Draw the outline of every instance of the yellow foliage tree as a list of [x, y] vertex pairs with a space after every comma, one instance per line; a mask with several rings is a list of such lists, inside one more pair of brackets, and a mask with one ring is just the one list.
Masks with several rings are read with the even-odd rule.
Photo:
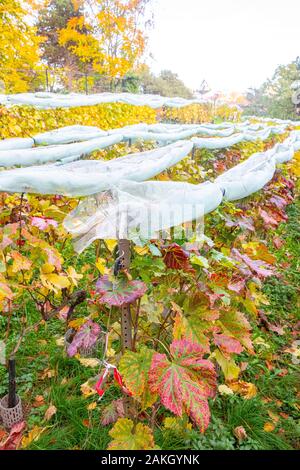
[[67, 28], [60, 30], [60, 43], [68, 46], [71, 51], [78, 56], [83, 63], [91, 65], [94, 71], [107, 76], [113, 80], [121, 78], [128, 72], [137, 65], [144, 52], [146, 43], [146, 38], [144, 26], [146, 22], [145, 17], [146, 7], [151, 0], [89, 0], [85, 15], [78, 19], [73, 19], [69, 21]]
[[36, 29], [30, 25], [30, 16], [33, 12], [36, 6], [33, 0], [0, 0], [0, 77], [1, 87], [6, 92], [23, 92], [29, 90], [30, 86], [35, 79], [39, 60], [39, 44], [41, 39], [36, 36]]

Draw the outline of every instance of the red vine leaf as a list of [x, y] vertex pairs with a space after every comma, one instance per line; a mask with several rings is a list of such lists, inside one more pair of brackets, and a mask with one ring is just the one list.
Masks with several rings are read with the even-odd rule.
[[276, 273], [270, 264], [266, 263], [265, 261], [259, 260], [255, 260], [251, 259], [248, 255], [244, 254], [242, 254], [235, 248], [234, 247], [231, 251], [233, 257], [237, 260], [251, 269], [254, 273], [263, 278], [265, 278], [271, 276], [276, 275]]
[[227, 335], [223, 334], [214, 334], [214, 340], [215, 344], [221, 348], [225, 353], [235, 353], [240, 354], [243, 350], [243, 348], [240, 342], [236, 339]]
[[108, 275], [103, 276], [97, 281], [96, 286], [97, 291], [101, 296], [100, 302], [105, 303], [111, 306], [115, 306], [120, 307], [126, 304], [132, 303], [144, 295], [147, 290], [147, 287], [145, 283], [139, 280], [129, 281], [126, 279], [118, 279], [110, 280]]
[[105, 407], [102, 412], [101, 425], [106, 426], [116, 422], [119, 418], [123, 418], [125, 415], [124, 407], [122, 398], [116, 400], [114, 400]]
[[168, 269], [181, 270], [189, 272], [195, 272], [191, 265], [189, 261], [190, 255], [187, 251], [184, 250], [181, 246], [176, 243], [171, 244], [163, 247], [162, 251], [163, 255], [163, 260]]
[[0, 446], [0, 450], [16, 450], [19, 446], [21, 442], [23, 433], [26, 426], [25, 422], [21, 420], [21, 422], [14, 424], [10, 431], [9, 435], [8, 436], [5, 440], [1, 442]]
[[184, 340], [174, 340], [170, 347], [171, 360], [165, 354], [155, 353], [153, 357], [149, 375], [149, 383], [151, 391], [158, 394], [160, 396], [162, 404], [176, 415], [182, 416], [183, 411], [186, 411], [189, 416], [199, 427], [202, 433], [207, 428], [210, 418], [210, 413], [207, 398], [215, 396], [216, 384], [216, 374], [213, 363], [208, 360], [203, 359], [204, 350], [200, 345]]
[[70, 345], [68, 346], [67, 351], [68, 355], [71, 357], [75, 355], [79, 352], [80, 348], [89, 348], [93, 346], [99, 338], [101, 331], [101, 327], [96, 323], [91, 320], [89, 320], [82, 325], [76, 333]]

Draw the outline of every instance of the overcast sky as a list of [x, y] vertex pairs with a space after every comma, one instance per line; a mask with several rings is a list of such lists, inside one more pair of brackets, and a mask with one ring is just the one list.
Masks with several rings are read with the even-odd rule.
[[150, 34], [150, 50], [155, 58], [148, 63], [156, 74], [162, 69], [170, 69], [178, 74], [190, 88], [196, 89], [205, 78], [212, 89], [241, 91], [252, 86], [259, 86], [267, 77], [271, 76], [277, 65], [290, 62], [300, 55], [300, 0], [154, 0], [155, 25]]

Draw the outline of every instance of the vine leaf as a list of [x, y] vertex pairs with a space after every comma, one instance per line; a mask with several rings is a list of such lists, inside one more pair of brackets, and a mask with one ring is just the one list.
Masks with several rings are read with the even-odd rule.
[[13, 259], [12, 270], [13, 273], [16, 273], [22, 270], [28, 270], [31, 268], [32, 262], [27, 258], [16, 251], [11, 251], [11, 258]]
[[246, 318], [243, 313], [233, 310], [227, 311], [222, 311], [220, 315], [219, 322], [222, 328], [224, 334], [232, 337], [243, 345], [250, 353], [254, 354], [251, 338], [251, 326]]
[[210, 342], [207, 333], [211, 327], [211, 322], [216, 318], [212, 315], [210, 320], [205, 315], [201, 316], [197, 314], [186, 316], [181, 313], [178, 310], [174, 319], [173, 332], [173, 338], [176, 340], [185, 339], [191, 342], [195, 343], [200, 344], [204, 351], [208, 353], [210, 352]]
[[228, 381], [236, 380], [238, 378], [240, 371], [240, 369], [236, 364], [233, 359], [229, 356], [228, 357], [222, 353], [219, 349], [217, 349], [213, 352], [212, 356], [214, 357], [221, 368], [225, 378]]
[[31, 217], [31, 225], [36, 227], [43, 231], [47, 229], [49, 226], [53, 226], [55, 229], [58, 225], [58, 222], [53, 219], [49, 218], [34, 216], [35, 217]]
[[123, 418], [125, 415], [124, 407], [122, 398], [116, 400], [114, 400], [105, 407], [102, 411], [101, 423], [104, 427], [108, 425], [116, 422], [118, 418]]
[[274, 269], [273, 269], [271, 265], [262, 260], [255, 259], [255, 260], [251, 259], [248, 255], [244, 254], [241, 254], [236, 248], [232, 248], [231, 252], [234, 258], [241, 263], [245, 265], [252, 271], [263, 279], [270, 276], [276, 275], [276, 273]]
[[149, 375], [149, 380], [150, 388], [153, 393], [157, 393], [160, 397], [162, 404], [176, 415], [181, 416], [184, 410], [198, 426], [203, 433], [209, 424], [210, 414], [208, 403], [208, 398], [214, 396], [216, 388], [216, 374], [213, 363], [208, 360], [203, 359], [204, 350], [202, 346], [185, 340], [174, 340], [170, 347], [171, 360], [165, 354], [155, 353], [153, 357]]
[[97, 291], [100, 293], [101, 297], [100, 302], [106, 304], [110, 306], [115, 306], [120, 307], [126, 304], [132, 303], [145, 294], [147, 287], [145, 283], [139, 280], [129, 281], [126, 279], [118, 279], [110, 280], [108, 275], [103, 276], [97, 281], [96, 286]]
[[214, 334], [214, 340], [215, 344], [221, 348], [225, 353], [235, 353], [240, 354], [243, 350], [243, 348], [240, 342], [236, 339], [227, 335], [223, 334]]
[[135, 426], [132, 420], [125, 418], [119, 418], [109, 433], [113, 440], [108, 447], [109, 450], [150, 450], [155, 448], [154, 441], [151, 429], [147, 426], [139, 423]]
[[146, 408], [152, 405], [157, 400], [157, 395], [150, 392], [148, 382], [148, 377], [152, 359], [154, 351], [149, 349], [145, 346], [142, 346], [139, 352], [127, 351], [125, 353], [122, 357], [119, 364], [119, 369], [126, 386], [132, 394], [134, 398], [142, 402], [143, 406]]
[[163, 247], [162, 251], [163, 255], [163, 260], [168, 269], [181, 270], [189, 272], [195, 272], [190, 263], [190, 254], [186, 251], [179, 245], [176, 242], [171, 244]]
[[68, 346], [67, 351], [68, 355], [71, 357], [75, 355], [79, 352], [80, 348], [89, 348], [93, 346], [99, 338], [101, 331], [101, 327], [96, 323], [89, 320], [82, 325], [76, 333], [70, 345]]

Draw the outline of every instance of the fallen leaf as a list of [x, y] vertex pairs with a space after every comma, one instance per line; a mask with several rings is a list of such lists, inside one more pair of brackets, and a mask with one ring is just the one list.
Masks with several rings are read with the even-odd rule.
[[81, 392], [86, 398], [93, 395], [97, 393], [95, 389], [89, 383], [89, 381], [88, 381], [84, 383], [80, 386]]
[[283, 377], [287, 375], [289, 371], [287, 370], [289, 369], [283, 368], [278, 374], [279, 377]]
[[274, 366], [271, 361], [266, 360], [265, 362], [268, 369], [269, 371], [270, 369], [270, 371], [274, 369]]
[[18, 423], [17, 423], [12, 427], [8, 436], [0, 445], [0, 450], [14, 450], [18, 448], [21, 441], [23, 432], [26, 426], [25, 422], [23, 421]]
[[57, 409], [54, 405], [50, 405], [48, 409], [46, 411], [44, 417], [45, 420], [48, 421], [56, 414], [57, 410]]
[[91, 423], [89, 419], [84, 419], [83, 418], [82, 423], [85, 427], [89, 428], [91, 427]]
[[264, 428], [263, 428], [265, 432], [271, 432], [275, 429], [275, 425], [274, 424], [270, 422], [266, 422], [264, 425]]
[[154, 449], [155, 446], [152, 431], [149, 427], [141, 423], [135, 425], [133, 421], [129, 419], [125, 418], [119, 418], [113, 427], [109, 432], [109, 434], [113, 439], [110, 443], [108, 447], [109, 450], [149, 450]]
[[55, 376], [56, 374], [55, 370], [54, 369], [46, 368], [40, 375], [40, 379], [43, 380], [47, 378], [51, 378]]
[[44, 397], [41, 395], [37, 395], [35, 398], [34, 402], [32, 406], [35, 408], [45, 405]]
[[239, 442], [241, 442], [247, 439], [248, 437], [246, 432], [243, 426], [239, 426], [235, 428], [233, 432], [234, 436], [237, 438]]
[[48, 427], [43, 427], [43, 428], [38, 426], [34, 426], [32, 430], [28, 433], [28, 435], [23, 437], [21, 445], [22, 445], [22, 448], [26, 448], [27, 447], [33, 442], [37, 440], [38, 440], [41, 435], [47, 428]]
[[62, 347], [66, 346], [65, 345], [65, 339], [63, 336], [57, 339], [56, 340], [56, 345]]
[[277, 236], [273, 237], [273, 243], [275, 247], [275, 248], [280, 249], [283, 245], [285, 242], [284, 240]]
[[246, 399], [250, 399], [257, 395], [257, 389], [255, 385], [254, 384], [249, 382], [245, 382], [241, 380], [238, 381], [232, 382], [229, 383], [229, 387], [235, 392], [239, 394], [244, 398]]
[[3, 429], [0, 429], [0, 443], [3, 439], [3, 438], [7, 436], [7, 432]]
[[101, 361], [99, 359], [95, 358], [86, 358], [78, 357], [79, 362], [84, 366], [87, 367], [96, 367], [100, 365], [101, 363]]
[[95, 402], [93, 402], [88, 405], [87, 406], [87, 410], [91, 411], [95, 409], [97, 407], [97, 403]]
[[218, 390], [221, 395], [232, 395], [234, 394], [233, 390], [226, 385], [224, 384], [222, 384], [218, 386]]

